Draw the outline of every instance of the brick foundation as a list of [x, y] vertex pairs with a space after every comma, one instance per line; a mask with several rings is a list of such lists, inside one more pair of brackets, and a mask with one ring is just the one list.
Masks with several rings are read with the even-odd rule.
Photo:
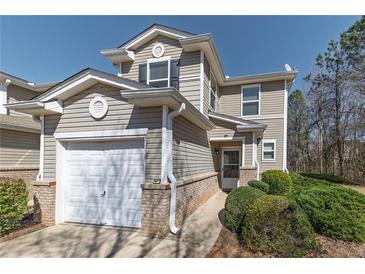
[[33, 193], [33, 181], [35, 180], [38, 173], [38, 169], [4, 169], [0, 170], [0, 177], [7, 177], [20, 178], [24, 180], [27, 186], [28, 192], [29, 192], [29, 196], [32, 197]]
[[33, 182], [34, 200], [34, 208], [36, 221], [41, 223], [47, 226], [51, 226], [55, 224], [55, 208], [56, 184], [53, 180], [52, 182]]
[[[140, 232], [149, 236], [162, 237], [166, 236], [169, 232], [169, 223], [170, 185], [150, 184], [144, 184], [142, 187], [142, 222]], [[198, 208], [202, 205], [215, 193], [219, 190], [218, 177], [217, 172], [207, 174], [203, 174], [186, 178], [182, 181], [178, 182], [177, 189], [176, 224], [178, 227], [182, 225], [187, 218]]]
[[241, 167], [240, 170], [240, 186], [246, 186], [250, 180], [256, 180], [257, 178], [257, 168], [255, 167]]

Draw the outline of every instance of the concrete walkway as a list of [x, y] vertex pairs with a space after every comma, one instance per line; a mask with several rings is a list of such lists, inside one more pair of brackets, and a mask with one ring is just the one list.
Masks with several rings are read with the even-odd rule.
[[0, 257], [60, 257], [64, 258], [68, 257], [158, 257], [162, 258], [171, 257], [204, 257], [208, 253], [215, 242], [222, 228], [222, 224], [220, 219], [224, 205], [226, 194], [219, 192], [209, 199], [206, 203], [187, 219], [179, 234], [177, 235], [169, 235], [164, 239], [150, 238], [139, 234], [138, 230], [113, 228], [88, 225], [78, 225], [72, 224], [58, 225], [37, 231], [32, 233], [0, 244]]

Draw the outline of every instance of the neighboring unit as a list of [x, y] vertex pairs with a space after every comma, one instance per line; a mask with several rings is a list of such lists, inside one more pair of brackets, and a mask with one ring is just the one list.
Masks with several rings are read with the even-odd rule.
[[[155, 24], [117, 48], [100, 51], [118, 71], [115, 75], [88, 68], [53, 86], [43, 93], [28, 101], [6, 104], [7, 109], [39, 117], [42, 121], [42, 129], [40, 179], [36, 184], [40, 197], [54, 197], [43, 203], [43, 214], [46, 224], [73, 222], [122, 226], [140, 228], [142, 233], [163, 236], [169, 231], [176, 233], [187, 217], [219, 189], [230, 190], [259, 177], [262, 172], [268, 169], [286, 170], [286, 137], [287, 93], [296, 75], [296, 70], [227, 78], [224, 73], [211, 34], [198, 35], [164, 26]], [[55, 198], [55, 213], [51, 201]]]
[[38, 85], [0, 71], [0, 176], [6, 176], [23, 178], [27, 181], [31, 181], [35, 180], [38, 173], [39, 165], [39, 150], [40, 144], [41, 122], [38, 117], [22, 113], [12, 109], [8, 110], [4, 105], [8, 103], [14, 103], [32, 98], [43, 92], [54, 84], [46, 84]]

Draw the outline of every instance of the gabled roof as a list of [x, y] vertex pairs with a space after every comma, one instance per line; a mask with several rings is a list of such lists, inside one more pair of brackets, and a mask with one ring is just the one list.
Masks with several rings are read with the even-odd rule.
[[163, 35], [169, 37], [177, 39], [183, 38], [191, 36], [194, 36], [195, 34], [175, 28], [159, 24], [154, 24], [149, 27], [130, 39], [125, 42], [117, 48], [131, 49], [132, 50], [136, 48], [140, 45], [153, 38], [159, 35]]
[[208, 60], [213, 71], [220, 86], [238, 85], [258, 82], [262, 82], [280, 80], [287, 80], [289, 88], [294, 80], [298, 72], [294, 70], [243, 76], [234, 77], [230, 78], [225, 75], [213, 37], [211, 33], [201, 34], [198, 35], [170, 27], [158, 24], [154, 24], [149, 27], [124, 43], [117, 48], [104, 50], [100, 51], [102, 55], [109, 59], [114, 66], [124, 62], [130, 62], [135, 60], [135, 56], [134, 50], [148, 41], [159, 35], [161, 35], [178, 40], [185, 52], [198, 51], [202, 50], [205, 56]]
[[121, 77], [105, 72], [90, 68], [87, 68], [82, 70], [61, 82], [53, 86], [47, 90], [43, 93], [32, 99], [37, 100], [35, 101], [45, 102], [56, 99], [60, 99], [63, 100], [75, 94], [84, 89], [92, 86], [98, 83], [102, 83], [116, 87], [121, 88], [128, 89], [132, 90], [139, 89], [149, 88], [150, 86], [128, 79]]
[[57, 82], [52, 83], [48, 83], [36, 84], [32, 82], [26, 80], [1, 71], [0, 72], [0, 82], [7, 80], [10, 80], [10, 84], [12, 84], [18, 86], [37, 92], [42, 92], [46, 90], [57, 83]]

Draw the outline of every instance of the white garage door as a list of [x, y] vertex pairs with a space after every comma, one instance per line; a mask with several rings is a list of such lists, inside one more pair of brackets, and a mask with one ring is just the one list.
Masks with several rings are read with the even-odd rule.
[[141, 186], [144, 182], [144, 142], [142, 138], [137, 140], [112, 141], [98, 142], [72, 142], [67, 144], [66, 167], [66, 201], [65, 210], [67, 222], [74, 222], [131, 227], [140, 227], [141, 217], [141, 199], [142, 193]]

